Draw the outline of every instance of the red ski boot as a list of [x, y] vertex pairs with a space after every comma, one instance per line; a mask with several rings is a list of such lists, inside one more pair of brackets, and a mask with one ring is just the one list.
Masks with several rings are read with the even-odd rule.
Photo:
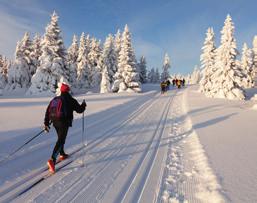
[[51, 159], [49, 159], [47, 163], [47, 164], [49, 168], [49, 172], [51, 173], [55, 173], [55, 164], [53, 160]]
[[62, 161], [68, 158], [70, 156], [67, 154], [62, 154], [64, 155], [60, 155], [59, 160], [60, 161]]

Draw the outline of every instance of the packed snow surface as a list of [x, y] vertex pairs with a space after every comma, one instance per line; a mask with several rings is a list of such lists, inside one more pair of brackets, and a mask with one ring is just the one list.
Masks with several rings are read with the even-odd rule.
[[82, 142], [82, 114], [76, 114], [73, 126], [69, 131], [65, 146], [65, 152], [71, 154], [70, 158], [57, 164], [57, 173], [50, 176], [45, 163], [51, 155], [56, 139], [56, 134], [53, 128], [48, 134], [42, 134], [27, 145], [14, 155], [8, 158], [8, 155], [35, 135], [41, 131], [45, 109], [51, 97], [13, 96], [1, 96], [0, 107], [0, 202], [160, 202], [164, 203], [177, 202], [257, 202], [257, 163], [256, 159], [257, 149], [256, 145], [257, 141], [255, 122], [257, 118], [256, 111], [251, 107], [255, 100], [243, 101], [230, 101], [222, 99], [207, 98], [197, 91], [198, 87], [193, 86], [178, 90], [173, 88], [164, 94], [160, 94], [158, 85], [143, 85], [143, 93], [97, 94], [75, 95], [80, 102], [85, 98], [88, 105], [85, 114], [85, 121], [84, 146]]

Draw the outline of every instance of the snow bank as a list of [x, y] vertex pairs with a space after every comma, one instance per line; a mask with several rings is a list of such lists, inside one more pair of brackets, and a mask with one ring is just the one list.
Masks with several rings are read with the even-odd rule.
[[192, 125], [199, 138], [199, 140], [208, 158], [208, 162], [222, 187], [225, 195], [229, 200], [229, 202], [257, 202], [257, 198], [256, 194], [257, 188], [257, 172], [256, 170], [257, 166], [256, 157], [257, 151], [256, 147], [257, 139], [257, 133], [256, 124], [257, 116], [256, 112], [251, 109], [252, 105], [251, 106], [252, 101], [236, 101], [207, 98], [193, 90], [198, 87], [190, 87], [187, 92], [188, 104], [188, 113], [192, 121]]
[[172, 108], [173, 110], [172, 121], [173, 119], [172, 130], [170, 136], [170, 144], [169, 148], [164, 181], [164, 185], [162, 193], [161, 200], [163, 203], [178, 202], [204, 202], [221, 203], [225, 202], [224, 198], [221, 192], [221, 187], [215, 174], [211, 168], [203, 146], [200, 142], [190, 118], [187, 113], [189, 111], [186, 103], [188, 99], [186, 94], [184, 92], [179, 94], [174, 100]]

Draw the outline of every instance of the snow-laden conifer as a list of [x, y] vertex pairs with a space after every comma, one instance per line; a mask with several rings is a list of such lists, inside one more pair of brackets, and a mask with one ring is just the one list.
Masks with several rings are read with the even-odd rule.
[[2, 71], [1, 71], [6, 78], [6, 82], [7, 80], [8, 72], [10, 68], [11, 64], [11, 60], [8, 60], [7, 57], [4, 56], [3, 61]]
[[4, 57], [4, 56], [0, 54], [0, 73], [4, 74], [4, 72], [5, 74], [4, 69], [6, 65], [6, 61], [7, 61], [6, 57]]
[[102, 77], [101, 78], [100, 93], [106, 93], [111, 92], [111, 87], [109, 75], [108, 70], [108, 66], [104, 66], [101, 74]]
[[69, 76], [68, 80], [72, 87], [76, 87], [77, 85], [77, 63], [79, 47], [77, 37], [75, 34], [73, 37], [72, 43], [68, 49], [67, 54], [67, 63], [70, 73], [70, 78]]
[[27, 94], [53, 94], [56, 92], [57, 84], [61, 77], [68, 78], [69, 76], [69, 71], [66, 64], [66, 50], [64, 46], [60, 28], [58, 24], [58, 16], [55, 11], [51, 17], [51, 22], [47, 25], [45, 34], [44, 35], [42, 43], [42, 54], [40, 58], [39, 57], [40, 62], [40, 66], [38, 67], [36, 72], [32, 78], [32, 84]]
[[[193, 71], [190, 77], [190, 78], [189, 84], [198, 84], [200, 80], [201, 76], [200, 78], [200, 68], [199, 70], [198, 66], [195, 66]], [[182, 77], [183, 76], [179, 75], [178, 74], [177, 79], [181, 79]]]
[[120, 60], [121, 48], [122, 38], [120, 32], [120, 30], [117, 31], [115, 38], [115, 49], [117, 56], [117, 70], [113, 77], [114, 79], [114, 81], [112, 85], [112, 91], [115, 92], [121, 91], [121, 88], [125, 87], [124, 88], [123, 92], [126, 88], [124, 83], [124, 79], [122, 75], [122, 74], [124, 71], [124, 67], [120, 65]]
[[127, 25], [126, 24], [124, 31], [122, 35], [122, 40], [121, 49], [119, 54], [118, 65], [118, 71], [115, 75], [115, 80], [113, 88], [114, 91], [124, 92], [122, 91], [135, 92], [141, 92], [141, 84], [139, 81], [139, 73], [137, 72], [135, 56], [131, 41], [131, 34]]
[[26, 32], [22, 40], [21, 39], [21, 44], [20, 49], [21, 53], [22, 53], [25, 60], [28, 65], [29, 69], [29, 76], [31, 81], [31, 78], [34, 74], [36, 70], [37, 66], [37, 64], [34, 64], [33, 57], [32, 59], [31, 54], [33, 54], [33, 44], [30, 38], [30, 36], [28, 32]]
[[7, 82], [7, 73], [5, 71], [6, 62], [4, 57], [0, 54], [0, 96], [2, 93], [2, 89], [4, 89]]
[[3, 55], [0, 54], [0, 67], [2, 71], [2, 67], [4, 66], [4, 59]]
[[166, 53], [164, 57], [163, 66], [162, 68], [161, 79], [163, 81], [167, 80], [170, 76], [169, 75], [169, 70], [171, 66], [170, 59], [167, 53]]
[[159, 83], [160, 81], [160, 75], [158, 67], [157, 69], [156, 67], [155, 72], [154, 83]]
[[109, 35], [106, 39], [104, 45], [102, 57], [103, 63], [103, 70], [105, 66], [106, 68], [107, 66], [107, 70], [109, 75], [110, 83], [112, 84], [114, 81], [114, 75], [117, 71], [117, 55], [115, 49], [113, 36], [110, 33]]
[[245, 42], [243, 45], [242, 51], [241, 64], [241, 68], [245, 76], [243, 79], [242, 83], [242, 87], [247, 88], [252, 88], [254, 85], [254, 81], [253, 64], [253, 54], [251, 48], [250, 50]]
[[19, 43], [18, 41], [16, 48], [14, 64], [10, 67], [8, 74], [8, 84], [6, 87], [7, 91], [8, 90], [22, 89], [20, 88], [26, 89], [30, 87], [32, 74], [34, 72], [35, 68], [30, 57], [30, 56], [32, 49], [32, 43], [30, 39], [29, 34], [26, 32], [23, 38]]
[[[121, 48], [122, 38], [119, 28], [115, 36], [114, 42], [114, 46], [117, 57], [119, 57], [120, 52]], [[118, 62], [118, 59], [117, 60]]]
[[187, 74], [185, 77], [185, 84], [190, 84], [191, 78], [191, 74]]
[[139, 63], [138, 64], [138, 69], [140, 78], [140, 82], [142, 83], [146, 83], [147, 81], [147, 74], [146, 76], [147, 72], [146, 65], [146, 60], [144, 56], [143, 55], [140, 59]]
[[30, 55], [32, 62], [33, 66], [34, 64], [34, 69], [31, 69], [31, 75], [33, 76], [35, 73], [37, 68], [39, 67], [40, 63], [39, 59], [42, 54], [42, 49], [41, 44], [42, 40], [40, 36], [37, 33], [34, 37], [33, 41], [32, 42], [32, 50]]
[[86, 39], [85, 36], [84, 31], [81, 35], [77, 61], [77, 82], [78, 88], [83, 89], [89, 88], [89, 81], [88, 77], [89, 73], [89, 66], [88, 55], [90, 42], [89, 35], [88, 35]]
[[253, 47], [252, 49], [253, 53], [253, 75], [255, 86], [257, 83], [257, 34], [256, 37], [255, 35], [252, 43]]
[[147, 74], [147, 81], [150, 83], [159, 83], [160, 81], [160, 74], [158, 68], [151, 68], [151, 69]]
[[202, 48], [202, 53], [200, 57], [202, 73], [202, 77], [199, 84], [200, 84], [200, 91], [205, 93], [208, 94], [212, 87], [212, 84], [211, 77], [215, 69], [215, 59], [216, 49], [215, 44], [214, 33], [213, 28], [208, 28], [207, 31], [206, 36], [203, 47]]
[[236, 46], [236, 41], [234, 37], [234, 25], [230, 16], [231, 15], [227, 15], [227, 17], [225, 21], [224, 26], [221, 32], [221, 43], [218, 49], [217, 48], [217, 53], [215, 65], [215, 71], [211, 78], [213, 84], [210, 93], [211, 94], [207, 96], [218, 98], [239, 99], [244, 99], [245, 97], [243, 89], [240, 86], [243, 76], [242, 72], [236, 64], [236, 59], [238, 52]]
[[154, 68], [150, 68], [152, 69], [148, 72], [147, 77], [147, 81], [150, 83], [154, 83], [155, 71], [155, 69]]
[[89, 83], [91, 87], [94, 87], [99, 86], [101, 79], [102, 57], [101, 59], [102, 52], [102, 48], [101, 50], [100, 42], [96, 39], [94, 37], [91, 41], [90, 49], [88, 54], [89, 66]]

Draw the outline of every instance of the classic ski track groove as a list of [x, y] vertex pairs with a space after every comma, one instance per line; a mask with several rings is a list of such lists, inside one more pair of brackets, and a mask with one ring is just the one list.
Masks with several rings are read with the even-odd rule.
[[[83, 183], [84, 180], [83, 179], [81, 181], [79, 178], [79, 181], [75, 183], [75, 185], [67, 191], [65, 191], [65, 194], [56, 201], [64, 200], [63, 199], [67, 193], [68, 194], [70, 191], [74, 190], [74, 187], [79, 187], [80, 189], [75, 188], [75, 191], [78, 191], [78, 193], [74, 195], [73, 195], [72, 199], [71, 197], [67, 197], [70, 199], [65, 199], [65, 202], [69, 202], [73, 201], [78, 197], [81, 195], [83, 195], [83, 192], [89, 188], [98, 176], [99, 175], [104, 172], [104, 170], [111, 166], [112, 168], [113, 166], [117, 160], [111, 160], [111, 161], [104, 165], [101, 169], [96, 172], [94, 171], [96, 171], [93, 167], [90, 171], [90, 173], [92, 169], [93, 173], [88, 175], [87, 172], [84, 174], [83, 173], [84, 177], [85, 180], [86, 179], [92, 175], [94, 175], [95, 178], [90, 179], [90, 181], [86, 183], [85, 182]], [[125, 146], [116, 151], [112, 152], [110, 155], [111, 158], [113, 155], [118, 156], [125, 152], [128, 149], [125, 147], [128, 146], [131, 144], [135, 143], [136, 140], [138, 140], [138, 136], [135, 135], [130, 141], [131, 142], [123, 142], [128, 140], [124, 139], [120, 139], [120, 142], [115, 146], [120, 146], [120, 144], [125, 143], [126, 146]], [[139, 131], [142, 131], [146, 128], [144, 128]], [[87, 200], [90, 199], [87, 195]], [[102, 159], [105, 157], [101, 157]], [[70, 196], [70, 194], [68, 195]], [[101, 185], [100, 186], [101, 188]]]
[[[41, 168], [37, 171], [31, 175], [15, 183], [9, 187], [0, 192], [0, 196], [4, 196], [8, 195], [9, 192], [20, 187], [24, 184], [31, 182], [26, 188], [23, 188], [23, 187], [10, 197], [7, 197], [7, 199], [4, 199], [3, 202], [8, 202], [14, 199], [23, 194], [22, 190], [28, 192], [27, 188], [32, 188], [31, 186], [33, 185], [41, 179], [48, 176], [48, 169], [46, 166]], [[156, 95], [160, 95], [157, 93], [153, 93], [154, 97], [144, 103], [136, 110], [124, 121], [123, 121], [119, 124], [114, 126], [110, 129], [103, 133], [102, 139], [97, 138], [93, 140], [88, 144], [88, 148], [85, 150], [88, 151], [96, 146], [101, 143], [112, 135], [112, 133], [120, 129], [121, 127], [125, 125], [131, 120], [139, 114], [141, 113], [141, 111], [145, 110], [145, 106], [148, 105], [148, 107], [147, 108], [152, 105], [156, 98]], [[132, 104], [134, 105], [138, 103], [139, 104], [146, 99], [145, 98], [144, 96], [143, 98]], [[82, 147], [77, 148], [79, 149], [74, 150], [71, 154], [79, 152], [82, 148]], [[123, 109], [118, 113], [125, 111], [130, 107], [133, 105], [131, 105], [127, 108]], [[91, 127], [98, 124], [100, 122], [96, 122], [89, 127]], [[108, 120], [110, 116], [108, 116], [108, 118], [102, 119], [101, 123], [104, 120]], [[72, 134], [76, 134], [76, 130], [72, 132]], [[146, 98], [150, 97], [148, 94]], [[1, 197], [0, 201], [2, 201], [1, 199], [4, 197]], [[78, 132], [80, 131], [79, 129]]]
[[164, 124], [162, 127], [158, 140], [158, 143], [155, 145], [158, 146], [153, 149], [155, 149], [152, 156], [153, 156], [153, 157], [148, 164], [150, 164], [150, 169], [144, 182], [144, 184], [140, 193], [140, 195], [137, 202], [140, 202], [141, 199], [147, 183], [150, 175], [152, 171], [157, 155], [159, 150], [159, 148], [165, 127], [166, 127], [168, 115], [170, 111], [170, 109], [174, 101], [175, 96], [176, 98], [176, 92], [178, 91], [176, 91], [170, 100], [170, 104], [169, 102], [167, 109], [165, 110], [167, 110], [164, 117], [165, 117]]
[[[162, 118], [165, 118], [164, 122], [166, 123], [167, 117], [172, 100], [170, 99], [169, 99], [165, 106], [164, 110], [163, 110], [161, 118], [151, 139], [144, 153], [139, 159], [136, 163], [130, 178], [128, 178], [128, 182], [124, 185], [122, 190], [120, 191], [127, 191], [124, 193], [125, 192], [121, 192], [115, 200], [114, 202], [125, 202], [126, 199], [128, 194], [130, 191], [133, 185], [136, 184], [140, 186], [144, 180], [145, 179], [144, 177], [140, 177], [141, 180], [137, 183], [135, 183], [135, 181], [140, 171], [145, 169], [142, 169], [142, 165], [143, 165], [147, 157], [150, 152], [153, 154], [151, 155], [150, 156], [150, 161], [148, 161], [147, 166], [147, 168], [151, 167], [152, 163], [151, 162], [157, 153], [158, 151], [157, 149], [154, 153], [149, 150], [153, 143], [154, 139], [158, 134], [158, 133], [157, 133], [160, 128]], [[138, 193], [137, 191], [135, 192], [132, 191], [133, 197], [133, 201], [131, 202], [138, 202], [140, 195], [136, 194]], [[159, 140], [162, 136], [162, 133], [159, 133], [159, 137], [158, 140], [158, 144], [154, 145], [155, 146], [154, 148], [159, 145]], [[149, 172], [150, 174], [150, 170], [149, 170], [142, 176], [148, 175]], [[163, 125], [161, 132], [162, 132], [165, 126]], [[176, 95], [174, 94], [172, 97], [173, 97]]]
[[[90, 182], [90, 184], [83, 184], [79, 187], [83, 189], [84, 190], [77, 190], [76, 188], [76, 191], [80, 191], [71, 199], [67, 200], [64, 201], [67, 202], [75, 202], [76, 198], [83, 196], [84, 191], [88, 189], [89, 187], [93, 183], [94, 179], [93, 178]], [[102, 194], [100, 196], [104, 194], [105, 190], [101, 188], [103, 188], [107, 189], [109, 187], [105, 187], [107, 183], [103, 184], [105, 185], [98, 185], [97, 188], [99, 188], [99, 193], [96, 194], [96, 196], [95, 198], [94, 196], [95, 194], [94, 194], [87, 196], [87, 202], [91, 202], [90, 199], [93, 201], [97, 197], [97, 194]], [[117, 160], [113, 160], [107, 165], [94, 176], [99, 179], [99, 175], [98, 178], [96, 175], [103, 173], [106, 168], [111, 166], [111, 168], [112, 170], [113, 168], [116, 173], [116, 168], [111, 165], [112, 162], [115, 162], [113, 163], [118, 165], [118, 167], [122, 164], [117, 164]], [[145, 127], [141, 129], [134, 135], [135, 139], [133, 139], [131, 143], [125, 142], [127, 147], [128, 146], [131, 144], [136, 143], [133, 141], [137, 141], [141, 137], [137, 135], [139, 134], [140, 135], [142, 131], [144, 131], [146, 127]], [[113, 154], [117, 155], [115, 156], [122, 154], [123, 152], [128, 150], [125, 146], [123, 149], [115, 152]], [[101, 181], [106, 181], [105, 179], [109, 180], [108, 179], [112, 176], [112, 171], [107, 170], [108, 173], [110, 173], [110, 176], [107, 175], [104, 179], [105, 180], [101, 179]], [[125, 143], [123, 139], [121, 143]], [[141, 113], [139, 116], [140, 116], [143, 114]], [[147, 110], [149, 109], [144, 109]], [[62, 199], [57, 199], [60, 200]], [[134, 120], [133, 122], [135, 122]], [[125, 141], [127, 141], [126, 139]], [[81, 180], [80, 182], [82, 182]], [[101, 189], [103, 190], [100, 190]]]

